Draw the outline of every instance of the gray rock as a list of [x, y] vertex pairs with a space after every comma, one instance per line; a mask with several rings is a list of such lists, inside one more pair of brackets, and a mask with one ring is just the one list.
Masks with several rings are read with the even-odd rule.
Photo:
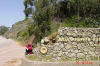
[[56, 46], [54, 47], [54, 51], [60, 51], [62, 49], [60, 47]]
[[78, 53], [77, 56], [79, 58], [85, 58], [85, 55], [82, 53]]
[[66, 57], [68, 54], [68, 52], [65, 52]]
[[63, 53], [61, 50], [58, 54], [58, 56], [61, 56]]
[[75, 59], [76, 55], [75, 53], [68, 53], [68, 56], [72, 58], [74, 57]]
[[63, 48], [62, 51], [65, 52], [67, 51], [66, 48]]
[[67, 49], [69, 49], [73, 47], [69, 44], [66, 44], [68, 45], [64, 47]]
[[64, 48], [64, 44], [60, 44], [59, 48], [60, 46], [60, 48]]
[[85, 51], [89, 51], [91, 50], [87, 47], [87, 48], [82, 49]]
[[75, 51], [74, 49], [74, 53], [78, 53], [79, 52], [77, 48]]

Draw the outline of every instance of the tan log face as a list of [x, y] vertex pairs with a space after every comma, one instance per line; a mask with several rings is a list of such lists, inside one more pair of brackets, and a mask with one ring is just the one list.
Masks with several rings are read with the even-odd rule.
[[43, 54], [46, 54], [48, 51], [47, 47], [43, 46], [40, 48], [40, 52]]

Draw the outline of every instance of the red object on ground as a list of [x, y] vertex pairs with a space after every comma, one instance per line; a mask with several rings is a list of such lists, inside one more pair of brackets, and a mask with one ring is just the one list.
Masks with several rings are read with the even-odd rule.
[[29, 54], [33, 54], [32, 50], [32, 46], [29, 42], [28, 45], [25, 46], [27, 50], [28, 55]]

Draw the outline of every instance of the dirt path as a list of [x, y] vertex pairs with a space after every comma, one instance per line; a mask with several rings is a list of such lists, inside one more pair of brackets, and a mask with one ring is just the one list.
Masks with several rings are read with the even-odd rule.
[[24, 55], [24, 47], [19, 46], [17, 42], [15, 42], [10, 39], [6, 39], [0, 36], [0, 66], [20, 66], [21, 62], [21, 59]]

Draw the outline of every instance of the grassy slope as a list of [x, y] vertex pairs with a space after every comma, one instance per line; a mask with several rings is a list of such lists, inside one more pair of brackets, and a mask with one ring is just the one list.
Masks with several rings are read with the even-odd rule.
[[35, 22], [31, 19], [26, 19], [28, 20], [25, 20], [18, 22], [11, 26], [13, 27], [8, 31], [6, 32], [4, 36], [7, 37], [17, 39], [17, 33], [23, 31], [25, 31], [27, 28], [29, 23]]
[[[84, 19], [79, 21], [81, 22], [77, 22], [77, 17], [74, 16], [70, 18], [63, 19], [62, 22], [54, 21], [52, 21], [50, 26], [51, 28], [51, 30], [48, 34], [48, 36], [55, 32], [58, 32], [56, 31], [60, 28], [58, 27], [89, 27], [93, 28], [96, 27], [100, 27], [100, 23], [98, 22], [97, 24], [96, 22], [94, 19], [90, 19], [86, 20]], [[14, 38], [19, 39], [17, 38], [21, 39], [20, 38], [22, 39], [22, 35], [26, 30], [28, 26], [28, 24], [34, 22], [32, 18], [25, 20], [15, 23], [10, 30], [6, 32], [4, 36], [7, 37], [13, 38], [16, 39]], [[20, 34], [19, 35], [19, 36], [16, 35]], [[28, 37], [26, 36], [25, 36], [26, 38]], [[25, 33], [24, 35], [26, 35]]]

